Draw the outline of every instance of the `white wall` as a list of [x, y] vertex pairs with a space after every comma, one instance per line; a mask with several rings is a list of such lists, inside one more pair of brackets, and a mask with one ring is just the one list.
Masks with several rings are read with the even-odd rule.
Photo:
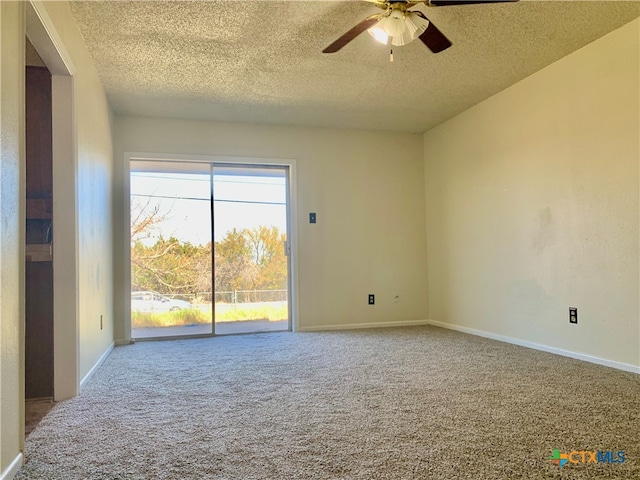
[[[111, 132], [111, 111], [100, 79], [77, 26], [66, 2], [43, 2], [77, 70], [74, 79], [75, 109], [77, 133], [77, 200], [78, 236], [79, 362], [79, 375], [82, 380], [113, 342], [113, 299], [112, 194], [111, 189], [113, 165], [113, 156]], [[103, 329], [100, 331], [100, 315], [103, 315]]]
[[[424, 134], [428, 247], [430, 315], [432, 319], [631, 365], [640, 366], [639, 295], [639, 169], [640, 148], [639, 73], [640, 20], [635, 20]], [[568, 324], [568, 306], [579, 308], [579, 325]]]
[[[426, 283], [426, 247], [422, 140], [420, 135], [234, 124], [128, 117], [115, 117], [115, 156], [120, 165], [116, 175], [116, 210], [128, 219], [128, 213], [119, 199], [127, 195], [123, 152], [136, 152], [257, 157], [292, 159], [297, 160], [299, 267], [299, 326], [304, 329], [338, 325], [424, 320], [427, 314]], [[116, 274], [116, 304], [126, 308], [130, 288], [124, 279], [126, 263], [124, 228], [120, 228], [117, 242], [120, 270]], [[308, 223], [308, 212], [317, 212], [319, 222], [314, 225]], [[376, 293], [376, 306], [367, 306], [367, 293]], [[124, 326], [116, 325], [116, 339], [125, 338]], [[394, 304], [391, 298], [396, 291], [402, 295], [401, 303]], [[118, 319], [127, 315], [124, 310], [115, 314]]]
[[13, 462], [18, 461], [22, 445], [24, 418], [23, 406], [24, 400], [24, 361], [23, 346], [24, 294], [20, 286], [24, 284], [24, 268], [22, 264], [24, 256], [24, 201], [20, 199], [24, 188], [24, 44], [24, 12], [21, 4], [17, 2], [0, 2], [0, 204], [0, 476], [6, 473]]
[[[24, 237], [25, 214], [24, 121], [25, 17], [25, 2], [0, 2], [0, 17], [2, 24], [0, 40], [0, 109], [1, 135], [0, 162], [0, 450], [0, 477], [10, 476], [19, 463], [23, 440], [24, 410]], [[77, 179], [78, 251], [79, 343], [80, 347], [79, 370], [81, 378], [88, 372], [113, 342], [112, 285], [112, 236], [111, 186], [112, 168], [111, 115], [101, 83], [66, 3], [46, 2], [44, 7], [76, 69], [73, 88], [77, 146]], [[99, 330], [99, 314], [104, 314], [104, 330]]]

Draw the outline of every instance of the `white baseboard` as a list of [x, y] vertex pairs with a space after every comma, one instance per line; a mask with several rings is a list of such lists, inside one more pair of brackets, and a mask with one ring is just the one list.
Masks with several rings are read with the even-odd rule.
[[14, 459], [11, 463], [0, 475], [0, 480], [10, 480], [14, 478], [22, 466], [23, 464], [23, 454], [19, 453]]
[[136, 342], [132, 339], [121, 339], [115, 341], [115, 346], [120, 346], [131, 345], [135, 343]]
[[495, 340], [559, 355], [576, 359], [625, 371], [640, 374], [640, 366], [632, 365], [586, 354], [566, 350], [527, 341], [494, 333], [453, 324], [433, 320], [429, 320], [428, 324], [435, 326]]
[[99, 368], [104, 362], [114, 349], [115, 343], [111, 343], [109, 347], [103, 354], [100, 358], [90, 370], [82, 379], [80, 383], [80, 392], [84, 388], [87, 383]]
[[408, 321], [382, 322], [363, 323], [341, 324], [333, 324], [317, 326], [300, 327], [296, 330], [299, 332], [313, 332], [324, 331], [347, 330], [359, 329], [382, 328], [426, 325], [430, 324], [430, 320], [410, 320]]

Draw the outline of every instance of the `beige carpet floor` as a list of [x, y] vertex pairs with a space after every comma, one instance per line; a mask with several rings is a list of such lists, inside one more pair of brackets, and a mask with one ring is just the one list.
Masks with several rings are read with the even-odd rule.
[[[532, 350], [433, 327], [415, 327], [324, 333], [282, 333], [143, 343], [116, 348], [79, 397], [57, 404], [26, 440], [26, 463], [17, 479], [238, 479], [439, 479], [640, 478], [640, 376]], [[554, 449], [567, 453], [571, 451], [624, 451], [626, 462], [555, 465], [549, 459]]]

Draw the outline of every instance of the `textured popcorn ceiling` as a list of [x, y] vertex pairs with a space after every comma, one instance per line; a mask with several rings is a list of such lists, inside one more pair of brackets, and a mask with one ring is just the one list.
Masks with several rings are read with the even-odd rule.
[[394, 49], [395, 62], [389, 63], [389, 50], [365, 33], [336, 54], [322, 54], [322, 49], [365, 17], [380, 10], [368, 2], [240, 1], [169, 2], [151, 1], [71, 1], [71, 8], [105, 85], [112, 106], [117, 114], [207, 119], [217, 121], [362, 128], [423, 132], [639, 16], [640, 2], [598, 1], [532, 1], [495, 5], [454, 6], [437, 8], [418, 6], [453, 43], [452, 48], [434, 55], [419, 41]]

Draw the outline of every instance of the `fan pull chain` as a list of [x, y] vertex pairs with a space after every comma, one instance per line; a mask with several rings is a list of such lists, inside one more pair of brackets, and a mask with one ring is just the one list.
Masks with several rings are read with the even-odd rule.
[[390, 62], [393, 62], [394, 60], [393, 54], [393, 50], [391, 48], [390, 53]]

